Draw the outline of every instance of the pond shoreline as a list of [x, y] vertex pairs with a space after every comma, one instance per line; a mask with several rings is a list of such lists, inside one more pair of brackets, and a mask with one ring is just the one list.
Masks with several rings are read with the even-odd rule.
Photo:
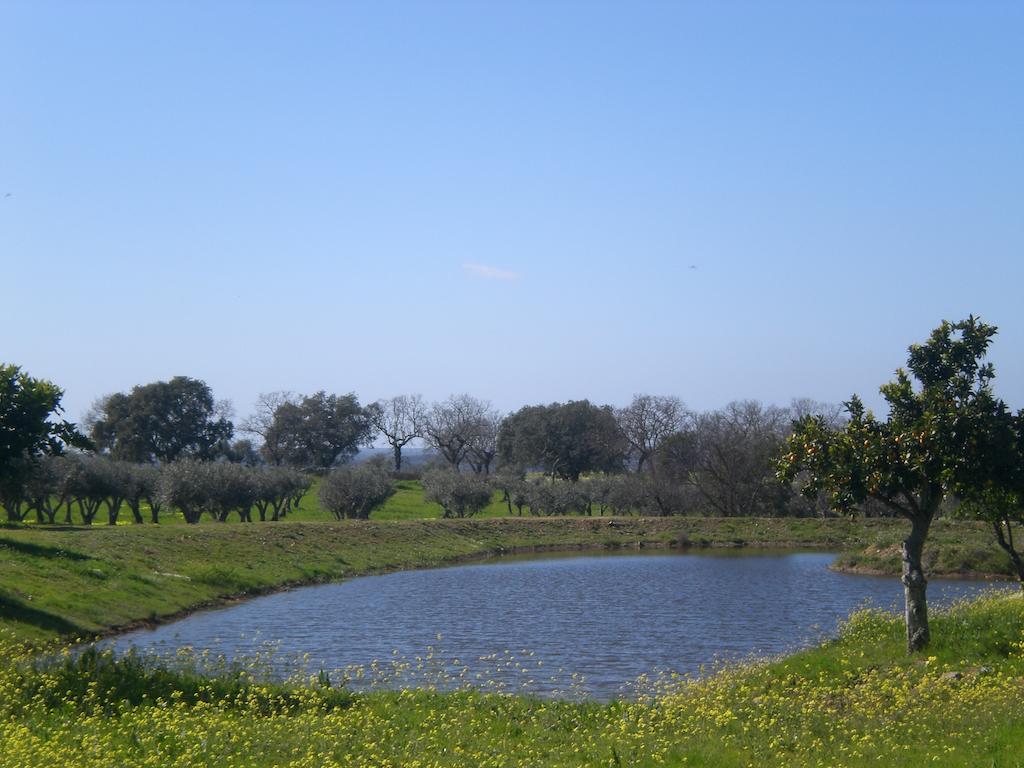
[[[645, 550], [699, 551], [707, 549], [796, 549], [853, 552], [902, 538], [903, 521], [789, 518], [513, 518], [411, 521], [291, 522], [246, 525], [154, 526], [120, 526], [70, 530], [60, 527], [5, 528], [0, 533], [0, 566], [19, 574], [3, 597], [5, 611], [0, 623], [31, 642], [74, 637], [107, 637], [140, 628], [158, 626], [196, 612], [294, 588], [404, 570], [453, 566], [516, 554]], [[976, 549], [991, 537], [987, 531], [969, 524], [949, 523], [936, 527], [941, 533], [928, 546], [949, 547], [944, 541], [967, 542]]]

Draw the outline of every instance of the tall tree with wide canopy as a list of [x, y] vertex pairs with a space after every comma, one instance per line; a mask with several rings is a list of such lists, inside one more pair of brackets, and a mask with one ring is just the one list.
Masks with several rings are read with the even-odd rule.
[[89, 442], [78, 432], [75, 425], [61, 418], [62, 409], [60, 403], [64, 392], [50, 381], [33, 378], [14, 365], [0, 364], [0, 499], [4, 504], [10, 519], [16, 519], [26, 485], [40, 456], [60, 454], [66, 446], [89, 447]]
[[139, 462], [170, 462], [181, 458], [212, 459], [226, 453], [234, 428], [228, 417], [230, 406], [225, 402], [215, 401], [210, 387], [203, 381], [184, 376], [177, 376], [168, 381], [160, 381], [134, 387], [130, 392], [109, 395], [96, 403], [89, 417], [91, 436], [98, 448], [116, 459]]
[[992, 480], [989, 461], [994, 413], [1002, 406], [992, 393], [993, 366], [982, 362], [996, 329], [973, 317], [955, 323], [943, 322], [924, 344], [910, 346], [906, 371], [898, 369], [896, 379], [880, 388], [890, 410], [887, 420], [878, 420], [855, 395], [845, 406], [850, 420], [841, 428], [831, 428], [821, 416], [806, 416], [797, 421], [780, 463], [780, 477], [790, 481], [805, 470], [809, 479], [802, 491], [808, 495], [821, 491], [828, 493], [833, 507], [843, 512], [874, 498], [908, 520], [912, 528], [901, 546], [907, 645], [910, 653], [926, 648], [930, 639], [922, 555], [932, 521], [947, 494], [971, 493]]
[[498, 438], [498, 453], [503, 464], [520, 468], [540, 468], [549, 474], [576, 482], [583, 473], [620, 471], [628, 448], [628, 443], [620, 428], [610, 407], [593, 405], [587, 400], [546, 405], [526, 406], [503, 420]]
[[347, 462], [358, 453], [359, 447], [372, 443], [372, 426], [365, 409], [361, 407], [355, 394], [335, 395], [320, 391], [299, 400], [282, 402], [275, 411], [264, 439], [278, 449], [283, 463], [297, 467], [324, 469]]

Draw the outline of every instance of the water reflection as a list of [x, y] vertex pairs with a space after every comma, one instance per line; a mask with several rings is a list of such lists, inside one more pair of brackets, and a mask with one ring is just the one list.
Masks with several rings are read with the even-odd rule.
[[[483, 564], [397, 573], [298, 589], [199, 614], [162, 627], [134, 632], [110, 641], [122, 650], [132, 646], [168, 654], [185, 645], [224, 654], [227, 659], [266, 650], [268, 642], [278, 650], [272, 663], [284, 674], [304, 655], [311, 670], [349, 668], [350, 685], [359, 689], [384, 680], [390, 685], [481, 685], [543, 694], [613, 696], [636, 677], [659, 669], [691, 674], [717, 661], [788, 651], [836, 631], [837, 622], [865, 603], [890, 610], [902, 604], [902, 588], [898, 579], [840, 574], [828, 570], [834, 554], [748, 551], [690, 554], [629, 554], [518, 558]], [[929, 588], [930, 604], [943, 605], [988, 586], [978, 582], [933, 580]]]

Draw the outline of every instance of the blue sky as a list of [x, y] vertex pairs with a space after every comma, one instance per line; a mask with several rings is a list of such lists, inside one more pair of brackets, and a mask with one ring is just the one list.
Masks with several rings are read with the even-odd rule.
[[244, 417], [259, 391], [355, 391], [363, 401], [414, 391], [432, 400], [467, 391], [509, 411], [527, 403], [583, 398], [622, 405], [636, 392], [677, 395], [700, 411], [743, 397], [784, 404], [795, 396], [837, 402], [856, 392], [877, 407], [877, 388], [939, 321], [975, 314], [1001, 328], [992, 350], [998, 392], [1014, 407], [1024, 407], [1024, 4], [871, 2], [829, 3], [65, 2], [5, 0], [0, 6], [0, 292], [0, 358], [64, 386], [68, 414], [78, 419], [96, 396], [180, 374], [203, 378]]

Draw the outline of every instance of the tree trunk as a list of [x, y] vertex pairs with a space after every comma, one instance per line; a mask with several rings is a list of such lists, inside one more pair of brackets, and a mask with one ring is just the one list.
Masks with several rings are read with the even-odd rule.
[[[1009, 556], [1017, 574], [1019, 584], [1022, 590], [1024, 590], [1024, 562], [1016, 549], [1013, 538], [1012, 527], [1012, 522], [1009, 518], [993, 521], [994, 530], [999, 544]], [[1005, 536], [1003, 529], [1005, 524]]]
[[394, 464], [394, 468], [397, 473], [401, 470], [402, 456], [402, 447], [397, 444], [393, 446]]
[[905, 593], [905, 618], [908, 653], [913, 653], [924, 649], [930, 641], [926, 595], [927, 582], [923, 573], [922, 560], [923, 547], [926, 540], [932, 517], [930, 513], [921, 512], [913, 517], [911, 533], [902, 543], [902, 581]]

